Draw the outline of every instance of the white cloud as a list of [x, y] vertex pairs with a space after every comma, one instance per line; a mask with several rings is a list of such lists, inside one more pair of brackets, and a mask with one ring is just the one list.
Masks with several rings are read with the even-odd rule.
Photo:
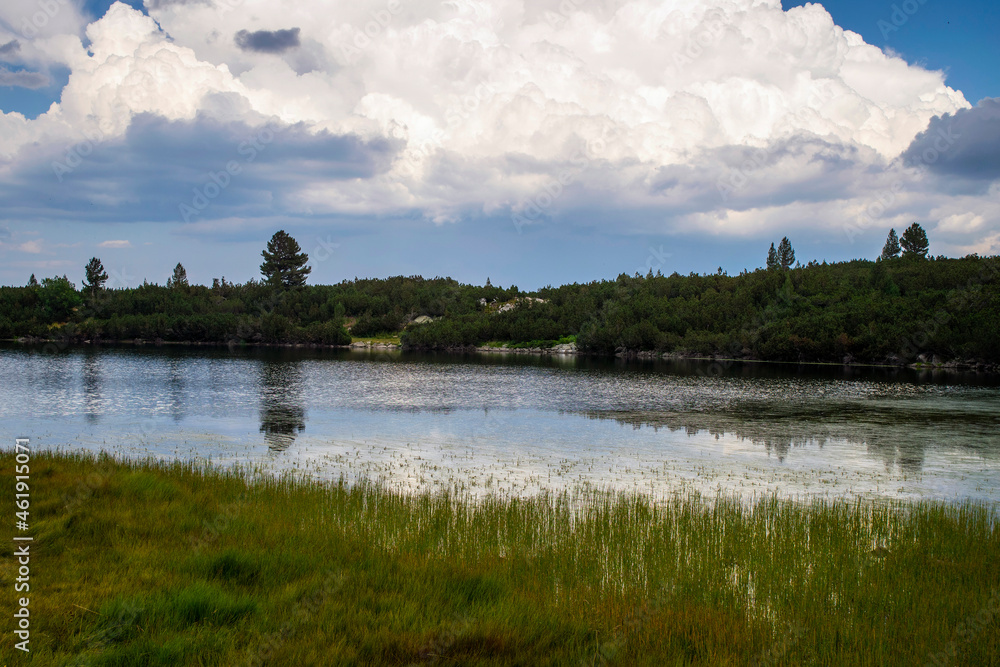
[[5, 0], [0, 5], [0, 23], [6, 24], [12, 30], [11, 37], [17, 37], [21, 46], [21, 53], [30, 55], [32, 51], [32, 43], [66, 35], [79, 35], [86, 23], [83, 15], [78, 8], [79, 3], [68, 0]]
[[936, 231], [943, 232], [960, 233], [958, 234], [973, 232], [981, 227], [985, 221], [983, 216], [972, 213], [964, 213], [962, 214], [953, 214], [941, 220], [937, 226]]
[[[280, 201], [296, 214], [408, 215], [416, 211], [435, 223], [539, 208], [543, 218], [583, 210], [642, 210], [630, 231], [747, 234], [788, 224], [837, 232], [896, 182], [901, 184], [892, 204], [869, 228], [950, 207], [951, 195], [920, 190], [894, 161], [934, 117], [970, 108], [962, 94], [946, 86], [943, 74], [910, 65], [838, 27], [818, 3], [783, 11], [778, 0], [703, 0], [695, 3], [652, 0], [491, 0], [322, 2], [318, 0], [244, 0], [238, 7], [222, 2], [148, 2], [152, 19], [118, 2], [87, 30], [89, 53], [78, 40], [73, 15], [66, 13], [64, 32], [51, 31], [30, 48], [71, 65], [72, 73], [58, 105], [32, 122], [13, 112], [0, 117], [0, 166], [15, 171], [17, 152], [39, 145], [70, 146], [88, 136], [101, 141], [120, 141], [140, 112], [189, 121], [199, 114], [254, 123], [275, 118], [319, 132], [395, 138], [405, 143], [389, 169], [359, 179], [304, 178], [281, 184]], [[980, 197], [962, 200], [977, 225], [943, 219], [940, 229], [969, 244], [997, 229], [1000, 222]], [[764, 149], [765, 157], [733, 198], [720, 198], [717, 183], [746, 161], [737, 147]], [[236, 35], [293, 33], [297, 37], [278, 49], [242, 49]], [[92, 202], [122, 202], [110, 191], [90, 195]]]
[[103, 248], [116, 249], [127, 248], [131, 247], [130, 241], [126, 240], [107, 240], [98, 244], [98, 247]]

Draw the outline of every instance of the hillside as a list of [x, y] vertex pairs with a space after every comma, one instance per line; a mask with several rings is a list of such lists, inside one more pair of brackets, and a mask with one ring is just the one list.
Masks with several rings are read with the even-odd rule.
[[1000, 258], [972, 256], [959, 259], [865, 261], [764, 269], [738, 275], [622, 275], [614, 280], [549, 287], [528, 294], [516, 288], [464, 285], [448, 278], [395, 277], [280, 290], [259, 282], [173, 287], [150, 285], [84, 294], [62, 279], [47, 279], [40, 285], [0, 288], [0, 338], [54, 339], [68, 342], [133, 340], [257, 344], [299, 343], [343, 346], [354, 338], [399, 333], [405, 349], [463, 349], [491, 342], [544, 346], [575, 339], [580, 351], [593, 354], [703, 356], [783, 361], [910, 363], [918, 361], [1000, 363]]

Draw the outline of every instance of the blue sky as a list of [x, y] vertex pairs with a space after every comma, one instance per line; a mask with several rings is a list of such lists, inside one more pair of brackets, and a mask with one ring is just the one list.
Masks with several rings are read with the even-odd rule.
[[[737, 272], [762, 266], [770, 242], [789, 236], [801, 261], [876, 257], [888, 231], [918, 221], [929, 231], [932, 254], [1000, 253], [1000, 128], [999, 9], [987, 2], [827, 3], [821, 7], [735, 0], [702, 0], [668, 13], [655, 0], [621, 0], [610, 5], [582, 0], [462, 0], [447, 6], [427, 0], [401, 4], [378, 0], [332, 5], [314, 0], [219, 0], [215, 3], [154, 2], [143, 13], [107, 2], [65, 3], [53, 16], [38, 15], [38, 0], [9, 0], [0, 19], [0, 100], [0, 284], [23, 284], [29, 275], [65, 274], [79, 283], [88, 258], [100, 256], [119, 286], [164, 281], [179, 260], [195, 282], [256, 278], [262, 246], [279, 227], [293, 234], [313, 260], [312, 282], [416, 274], [531, 288], [643, 272]], [[861, 34], [864, 44], [845, 37], [835, 26]]]
[[[949, 2], [930, 0], [907, 2], [868, 2], [857, 0], [829, 0], [821, 4], [830, 12], [837, 25], [862, 35], [866, 42], [884, 49], [891, 49], [911, 63], [946, 72], [948, 85], [962, 91], [973, 105], [984, 97], [1000, 97], [1000, 78], [997, 73], [1000, 66], [1000, 41], [997, 36], [1000, 25], [1000, 4], [988, 0]], [[804, 2], [786, 3], [784, 7], [802, 6]]]

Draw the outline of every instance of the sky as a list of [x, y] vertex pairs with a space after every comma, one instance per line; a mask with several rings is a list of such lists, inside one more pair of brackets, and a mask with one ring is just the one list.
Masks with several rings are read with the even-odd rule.
[[787, 235], [801, 263], [877, 257], [890, 227], [899, 232], [915, 221], [927, 230], [933, 255], [1000, 254], [1000, 8], [986, 1], [781, 3], [777, 0], [360, 0], [352, 3], [294, 0], [133, 0], [131, 4], [72, 0], [5, 0], [0, 9], [0, 285], [23, 285], [30, 276], [66, 275], [79, 284], [89, 257], [100, 257], [116, 288], [166, 280], [180, 261], [194, 283], [259, 279], [260, 252], [275, 230], [288, 230], [310, 256], [313, 283], [414, 274], [528, 289], [639, 273], [737, 273], [763, 266], [769, 245]]

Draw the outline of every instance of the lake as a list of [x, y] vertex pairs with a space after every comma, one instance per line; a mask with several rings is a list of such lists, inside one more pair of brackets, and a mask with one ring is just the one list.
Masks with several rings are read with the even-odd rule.
[[327, 479], [374, 480], [400, 490], [452, 489], [476, 497], [491, 493], [520, 495], [589, 488], [643, 492], [658, 498], [690, 491], [752, 498], [767, 491], [798, 498], [821, 496], [1000, 501], [1000, 380], [992, 376], [896, 369], [692, 362], [626, 362], [622, 360], [518, 355], [444, 355], [332, 350], [153, 347], [73, 348], [58, 352], [10, 344], [0, 347], [0, 409], [8, 441], [26, 435], [37, 447], [110, 452], [118, 456], [153, 456], [257, 465], [268, 471], [295, 471]]

